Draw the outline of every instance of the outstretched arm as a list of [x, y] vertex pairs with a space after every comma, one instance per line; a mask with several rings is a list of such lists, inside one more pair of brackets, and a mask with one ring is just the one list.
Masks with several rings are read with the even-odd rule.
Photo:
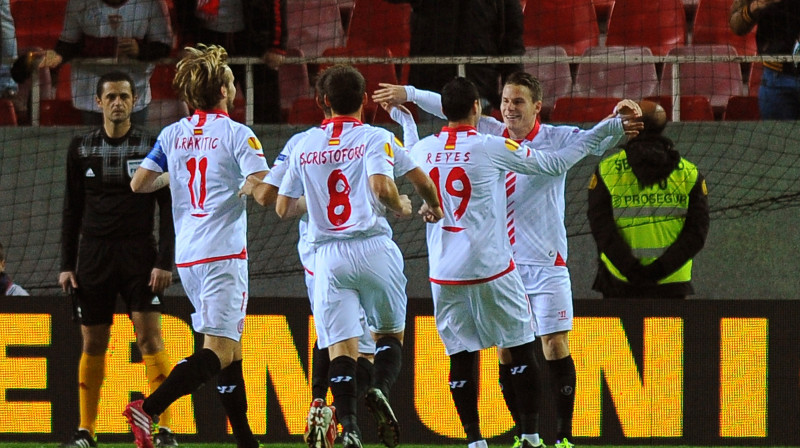
[[167, 172], [161, 173], [144, 168], [140, 166], [135, 173], [130, 184], [132, 191], [136, 193], [151, 193], [169, 185], [169, 173]]

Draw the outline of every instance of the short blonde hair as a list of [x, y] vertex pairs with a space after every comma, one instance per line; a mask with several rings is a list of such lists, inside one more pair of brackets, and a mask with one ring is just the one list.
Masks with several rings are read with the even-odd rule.
[[232, 79], [232, 75], [228, 68], [227, 62], [228, 56], [227, 52], [222, 46], [198, 44], [196, 47], [188, 47], [184, 49], [185, 55], [177, 64], [177, 70], [173, 82], [173, 88], [178, 92], [179, 98], [183, 100], [193, 109], [206, 110], [214, 108], [222, 98], [220, 90], [222, 86], [226, 86]]

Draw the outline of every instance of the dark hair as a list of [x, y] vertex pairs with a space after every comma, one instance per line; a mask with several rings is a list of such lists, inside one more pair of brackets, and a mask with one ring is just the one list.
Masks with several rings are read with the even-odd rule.
[[531, 97], [534, 102], [541, 101], [543, 93], [540, 81], [534, 76], [526, 72], [515, 72], [508, 76], [504, 84], [504, 85], [512, 85], [526, 87], [529, 91]]
[[324, 114], [330, 115], [331, 111], [330, 107], [326, 105], [325, 100], [325, 96], [327, 92], [325, 90], [325, 83], [328, 77], [329, 73], [328, 68], [319, 73], [315, 82], [315, 98], [318, 106], [322, 109]]
[[468, 118], [475, 102], [480, 99], [480, 94], [475, 84], [466, 78], [462, 77], [457, 77], [450, 81], [443, 87], [441, 96], [442, 106], [442, 111], [449, 121], [459, 121]]
[[335, 65], [325, 70], [325, 76], [322, 85], [322, 90], [327, 97], [333, 112], [340, 114], [351, 114], [357, 112], [361, 106], [366, 89], [366, 82], [363, 76], [358, 70], [351, 66], [347, 65]]
[[118, 71], [114, 71], [105, 74], [100, 77], [97, 83], [96, 88], [96, 94], [98, 98], [102, 98], [104, 88], [104, 84], [110, 82], [121, 82], [125, 81], [129, 84], [131, 91], [132, 96], [136, 97], [135, 85], [133, 80], [130, 75], [124, 72]]

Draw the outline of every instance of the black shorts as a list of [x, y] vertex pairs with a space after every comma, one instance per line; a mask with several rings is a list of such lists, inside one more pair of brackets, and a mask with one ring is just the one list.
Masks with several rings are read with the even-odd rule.
[[132, 311], [143, 312], [153, 311], [161, 312], [161, 297], [152, 292], [149, 285], [150, 275], [155, 263], [157, 253], [154, 241], [146, 239], [136, 239], [120, 240], [89, 238], [83, 237], [79, 245], [77, 276], [78, 287], [76, 292], [81, 310], [82, 324], [88, 326], [106, 324], [112, 324], [118, 295], [122, 298], [129, 316]]

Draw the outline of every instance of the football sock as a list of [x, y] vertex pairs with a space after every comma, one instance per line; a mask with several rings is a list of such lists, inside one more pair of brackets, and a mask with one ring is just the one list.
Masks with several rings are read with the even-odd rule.
[[339, 356], [331, 361], [330, 366], [329, 380], [330, 388], [334, 398], [334, 403], [338, 420], [343, 427], [344, 431], [360, 433], [356, 420], [356, 401], [357, 381], [356, 376], [357, 364], [356, 360], [347, 356]]
[[469, 352], [463, 351], [450, 356], [450, 368], [449, 381], [450, 391], [457, 411], [469, 443], [483, 439], [480, 431], [478, 409], [478, 390], [476, 366], [477, 352]]
[[144, 411], [152, 417], [159, 416], [169, 405], [182, 396], [192, 393], [220, 372], [221, 368], [220, 360], [212, 350], [204, 348], [177, 363], [161, 386], [145, 399], [142, 407]]
[[364, 357], [359, 357], [357, 360], [357, 369], [356, 373], [357, 383], [357, 398], [363, 397], [366, 393], [372, 383], [372, 380], [374, 369], [373, 363], [368, 359]]
[[[152, 355], [142, 355], [143, 361], [145, 365], [145, 369], [151, 393], [157, 389], [164, 381], [171, 371], [171, 366], [169, 357], [166, 351], [163, 350]], [[159, 426], [169, 429], [171, 426], [171, 411], [168, 407], [159, 417]]]
[[556, 405], [557, 425], [557, 439], [572, 438], [572, 424], [575, 400], [576, 372], [574, 362], [570, 354], [566, 357], [558, 360], [547, 361], [548, 368], [550, 369], [550, 384]]
[[521, 425], [519, 421], [519, 414], [517, 411], [515, 390], [512, 383], [511, 376], [511, 368], [509, 365], [499, 364], [499, 382], [504, 400], [509, 411], [515, 423], [516, 431], [517, 435], [520, 436]]
[[250, 427], [247, 416], [247, 401], [246, 392], [242, 369], [242, 360], [238, 360], [233, 362], [227, 367], [219, 372], [217, 379], [217, 389], [221, 401], [228, 417], [238, 448], [249, 447], [258, 448], [258, 442], [255, 438]]
[[80, 423], [79, 427], [86, 430], [93, 436], [95, 435], [96, 423], [99, 405], [100, 391], [105, 375], [105, 355], [101, 355], [95, 356], [82, 353], [79, 364], [79, 393], [80, 415]]
[[529, 435], [538, 434], [539, 413], [541, 392], [541, 381], [538, 362], [535, 356], [534, 347], [535, 341], [508, 349], [512, 360], [510, 365], [511, 381], [516, 399], [516, 408], [519, 419], [519, 433]]
[[374, 359], [374, 363], [373, 386], [379, 388], [388, 399], [389, 393], [399, 374], [402, 364], [402, 344], [398, 339], [388, 336], [384, 336], [377, 340]]
[[312, 353], [313, 360], [312, 375], [312, 399], [317, 399], [317, 398], [325, 400], [326, 398], [329, 385], [328, 380], [328, 375], [330, 367], [330, 361], [328, 349], [320, 349], [317, 342], [315, 342]]

